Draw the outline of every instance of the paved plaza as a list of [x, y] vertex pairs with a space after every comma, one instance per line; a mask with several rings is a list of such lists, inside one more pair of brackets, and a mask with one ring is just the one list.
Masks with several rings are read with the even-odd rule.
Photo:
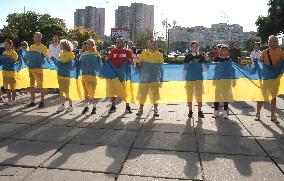
[[31, 181], [95, 181], [113, 180], [124, 181], [166, 181], [189, 180], [262, 180], [279, 181], [284, 179], [284, 96], [277, 99], [278, 117], [281, 124], [275, 124], [270, 121], [269, 104], [265, 105], [261, 115], [262, 121], [254, 121], [255, 103], [251, 102], [240, 102], [230, 104], [230, 114], [229, 119], [212, 119], [213, 111], [210, 104], [203, 103], [205, 118], [200, 120], [197, 116], [197, 106], [194, 106], [194, 118], [188, 120], [186, 103], [170, 104], [163, 104], [159, 105], [160, 117], [154, 119], [151, 105], [146, 106], [141, 117], [136, 117], [137, 105], [132, 105], [135, 113], [131, 114], [124, 113], [125, 106], [124, 102], [117, 104], [118, 110], [112, 114], [106, 113], [110, 106], [110, 100], [102, 99], [97, 105], [97, 114], [93, 115], [81, 115], [83, 104], [76, 101], [73, 113], [56, 113], [59, 103], [59, 95], [49, 93], [46, 97], [46, 107], [42, 109], [25, 107], [29, 100], [29, 93], [23, 93], [18, 95], [17, 105], [12, 107], [0, 104], [0, 181], [24, 180]]

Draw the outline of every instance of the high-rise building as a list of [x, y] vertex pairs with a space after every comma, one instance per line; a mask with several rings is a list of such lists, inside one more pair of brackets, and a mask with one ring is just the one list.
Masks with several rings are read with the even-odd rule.
[[77, 27], [81, 26], [87, 28], [94, 30], [98, 35], [102, 37], [104, 36], [105, 26], [105, 8], [98, 8], [90, 6], [86, 6], [85, 9], [76, 9], [76, 12], [74, 12], [74, 26]]
[[146, 29], [153, 30], [154, 28], [154, 5], [149, 5], [141, 3], [131, 3], [131, 7], [123, 6], [119, 6], [117, 10], [116, 8], [115, 15], [115, 28], [127, 28], [131, 29], [131, 39], [133, 40], [135, 36], [137, 33], [145, 31]]
[[130, 17], [129, 19], [130, 12], [130, 8], [127, 6], [118, 6], [118, 9], [115, 10], [115, 28], [128, 28], [130, 27], [129, 23]]

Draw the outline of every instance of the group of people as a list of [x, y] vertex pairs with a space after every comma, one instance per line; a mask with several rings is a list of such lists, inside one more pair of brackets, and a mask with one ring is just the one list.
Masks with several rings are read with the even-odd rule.
[[[25, 51], [33, 51], [41, 53], [52, 60], [58, 60], [62, 63], [68, 63], [82, 54], [89, 54], [99, 56], [101, 55], [97, 50], [95, 40], [89, 39], [84, 42], [83, 49], [81, 52], [73, 48], [79, 45], [76, 41], [72, 43], [66, 39], [60, 40], [57, 35], [53, 36], [52, 44], [50, 44], [48, 49], [41, 43], [42, 35], [39, 31], [34, 34], [34, 43], [29, 47], [26, 41], [21, 42], [21, 48]], [[127, 61], [129, 61], [136, 66], [141, 66], [145, 62], [163, 64], [164, 62], [163, 54], [158, 51], [157, 43], [152, 39], [148, 41], [148, 49], [142, 51], [138, 58], [132, 47], [134, 45], [129, 41], [128, 49], [124, 48], [124, 42], [122, 38], [117, 38], [115, 47], [108, 53], [107, 61], [111, 61], [114, 66], [119, 67]], [[221, 44], [213, 45], [210, 53], [206, 54], [199, 50], [198, 42], [194, 41], [191, 44], [191, 51], [185, 55], [184, 63], [202, 63], [211, 61], [218, 62], [223, 62], [232, 59], [232, 54], [236, 55], [236, 52], [232, 52], [229, 46]], [[269, 48], [260, 53], [260, 45], [257, 41], [254, 45], [254, 50], [251, 55], [251, 65], [253, 66], [256, 60], [260, 60], [269, 65], [274, 66], [284, 59], [284, 52], [278, 48], [278, 40], [276, 36], [270, 35], [268, 42]], [[91, 112], [91, 114], [96, 114], [96, 105], [97, 101], [90, 93], [90, 86], [96, 83], [86, 79], [82, 79], [82, 83], [84, 90], [84, 107], [81, 114], [86, 114], [89, 110], [89, 104], [93, 105]], [[16, 105], [16, 91], [14, 85], [5, 78], [10, 77], [3, 74], [3, 83], [6, 90], [8, 100], [7, 105]], [[13, 43], [11, 40], [7, 39], [4, 44], [5, 52], [4, 50], [3, 55], [8, 57], [16, 63], [18, 62], [18, 54], [13, 48]], [[73, 111], [72, 101], [68, 96], [61, 94], [61, 104], [58, 108], [58, 112], [64, 111], [69, 112]], [[26, 107], [32, 107], [36, 106], [35, 101], [36, 74], [30, 72], [30, 87], [31, 101]], [[276, 103], [276, 98], [271, 99], [271, 121], [277, 123], [278, 121], [275, 115]], [[40, 108], [44, 108], [45, 94], [45, 90], [37, 81], [37, 86], [40, 87], [40, 102], [38, 106]], [[142, 115], [146, 97], [146, 96], [140, 98], [140, 106], [136, 115]], [[116, 97], [111, 97], [111, 106], [108, 112], [112, 113], [116, 111]], [[257, 102], [257, 112], [254, 120], [260, 120], [260, 112], [263, 102]], [[153, 100], [154, 110], [154, 116], [159, 117], [158, 104], [158, 99]], [[214, 118], [219, 117], [219, 102], [214, 102]], [[198, 101], [198, 115], [201, 119], [205, 117], [202, 111], [202, 102]], [[152, 94], [159, 95], [159, 87], [153, 86], [148, 88]], [[223, 118], [228, 118], [228, 102], [224, 102], [224, 107]], [[192, 106], [192, 102], [188, 102], [188, 116], [190, 119], [193, 115]], [[126, 103], [125, 109], [127, 113], [132, 113], [132, 111], [128, 101]], [[58, 78], [59, 90], [64, 83], [64, 79]], [[196, 89], [195, 92], [199, 92], [198, 87], [190, 87], [190, 86], [185, 89]], [[67, 100], [70, 105], [66, 108], [64, 104]]]

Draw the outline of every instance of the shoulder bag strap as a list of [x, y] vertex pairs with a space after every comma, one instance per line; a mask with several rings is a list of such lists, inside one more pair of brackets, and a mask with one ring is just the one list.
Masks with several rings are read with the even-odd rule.
[[267, 51], [268, 58], [271, 66], [273, 66], [269, 52], [269, 48]]

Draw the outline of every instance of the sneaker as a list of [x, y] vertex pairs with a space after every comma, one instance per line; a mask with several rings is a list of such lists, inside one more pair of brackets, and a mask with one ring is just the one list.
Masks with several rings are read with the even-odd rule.
[[198, 117], [200, 118], [204, 118], [204, 116], [203, 111], [198, 111]]
[[73, 107], [71, 106], [69, 106], [66, 110], [67, 114], [68, 113], [73, 111]]
[[188, 116], [190, 118], [192, 118], [193, 114], [193, 112], [191, 111], [189, 111]]
[[61, 112], [65, 110], [65, 106], [64, 105], [60, 105], [62, 106], [58, 107], [57, 112]]
[[279, 120], [278, 122], [276, 115], [274, 113], [271, 117], [271, 121], [274, 123], [279, 124]]
[[155, 109], [154, 112], [153, 116], [155, 117], [159, 117], [159, 113], [158, 109]]
[[130, 107], [131, 106], [126, 106], [126, 112], [129, 114], [133, 113]]
[[255, 119], [254, 117], [255, 121], [260, 121], [260, 112], [258, 112], [257, 114], [256, 112]]
[[219, 116], [219, 110], [214, 110], [214, 116], [213, 114], [212, 118], [218, 118]]
[[36, 106], [37, 105], [33, 102], [30, 102], [27, 106], [28, 108]]
[[81, 114], [85, 114], [89, 111], [89, 107], [84, 107], [84, 108]]
[[223, 113], [223, 119], [227, 119], [228, 117], [228, 110], [224, 110]]
[[93, 107], [92, 112], [91, 110], [91, 114], [96, 114], [96, 107]]
[[108, 112], [108, 113], [112, 113], [116, 112], [116, 107], [112, 105]]
[[38, 106], [38, 108], [43, 108], [44, 106], [44, 102], [40, 102]]
[[143, 109], [139, 109], [137, 113], [136, 114], [137, 116], [141, 116], [143, 113]]

